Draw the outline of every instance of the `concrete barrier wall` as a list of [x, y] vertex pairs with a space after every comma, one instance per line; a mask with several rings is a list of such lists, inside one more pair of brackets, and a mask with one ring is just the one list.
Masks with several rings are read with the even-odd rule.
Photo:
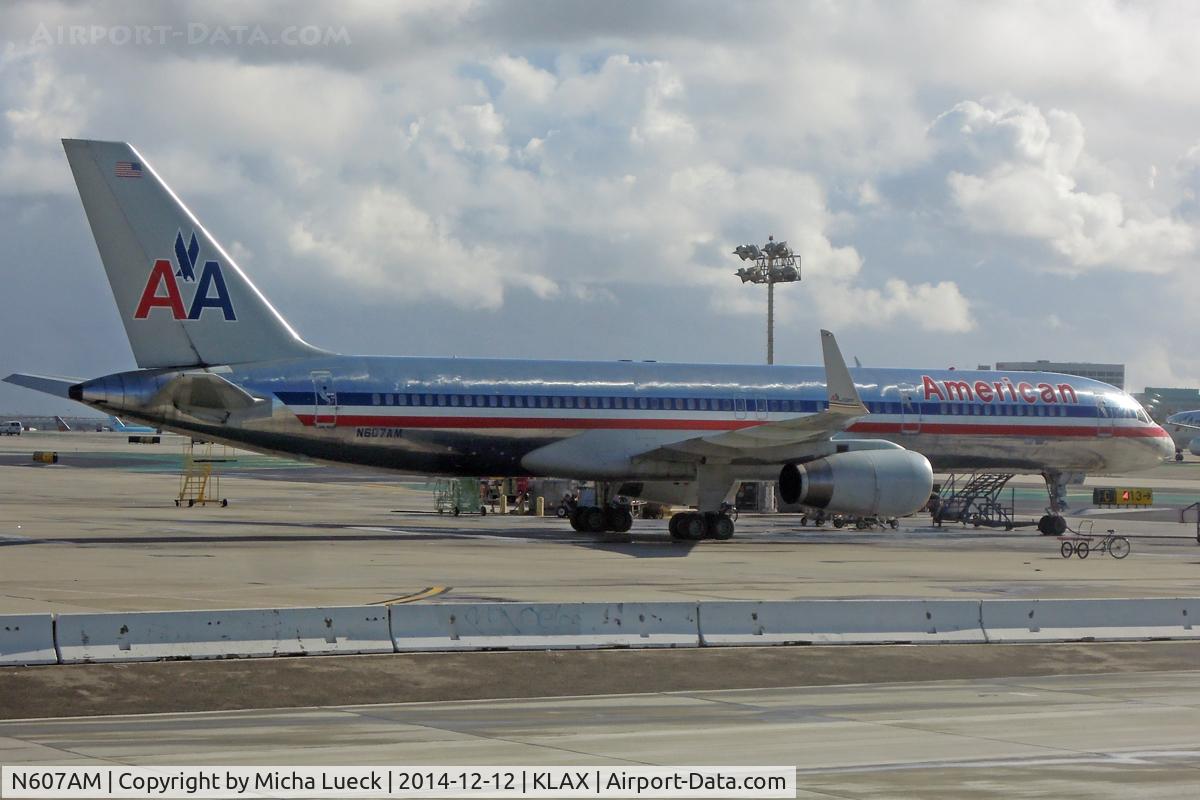
[[53, 614], [37, 614], [7, 615], [0, 616], [0, 665], [29, 665], [52, 664], [57, 662], [54, 637], [54, 625]]
[[1173, 598], [1172, 599], [982, 600], [982, 621], [988, 641], [1000, 643], [1097, 640], [1200, 639], [1200, 598]]
[[1200, 639], [1200, 598], [1160, 599], [1014, 600], [859, 600], [769, 602], [528, 604], [491, 603], [124, 613], [0, 615], [0, 665], [393, 652], [452, 650], [726, 646], [735, 645], [1027, 642], [1107, 640]]
[[390, 610], [392, 638], [396, 651], [496, 649], [529, 649], [627, 647], [694, 647], [699, 645], [696, 605], [692, 603], [589, 603], [555, 604], [493, 603], [471, 604], [395, 605]]
[[60, 614], [57, 619], [57, 642], [62, 663], [172, 659], [198, 659], [313, 654], [392, 653], [386, 608], [381, 606], [349, 607], [78, 614]]
[[979, 601], [937, 600], [816, 600], [783, 602], [713, 602], [700, 604], [700, 623], [701, 643], [706, 646], [787, 644], [792, 643], [819, 644], [928, 643], [981, 643], [986, 642], [980, 624]]

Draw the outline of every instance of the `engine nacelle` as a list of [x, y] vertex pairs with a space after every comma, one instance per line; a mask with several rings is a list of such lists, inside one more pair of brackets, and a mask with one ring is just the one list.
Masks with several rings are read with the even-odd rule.
[[918, 510], [928, 502], [933, 486], [932, 466], [925, 457], [912, 451], [899, 450], [868, 450], [835, 454], [799, 465], [787, 463], [781, 471], [779, 480], [780, 498], [787, 504], [797, 503], [833, 512], [865, 516], [905, 516]]
[[1189, 442], [1188, 449], [1189, 452], [1194, 455], [1200, 455], [1200, 437], [1195, 437]]

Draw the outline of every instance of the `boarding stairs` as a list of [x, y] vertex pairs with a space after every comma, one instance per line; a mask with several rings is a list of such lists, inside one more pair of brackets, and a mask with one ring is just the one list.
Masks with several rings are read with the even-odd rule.
[[940, 495], [940, 502], [933, 516], [934, 523], [939, 526], [946, 522], [957, 522], [980, 526], [1013, 528], [1013, 501], [1006, 507], [999, 496], [1014, 474], [992, 473], [972, 473], [965, 476], [953, 473], [943, 485]]
[[175, 501], [176, 506], [192, 507], [199, 505], [218, 504], [223, 507], [228, 506], [228, 499], [220, 497], [220, 465], [237, 460], [231, 457], [229, 448], [208, 442], [189, 441], [183, 448], [183, 466], [180, 477], [179, 493]]

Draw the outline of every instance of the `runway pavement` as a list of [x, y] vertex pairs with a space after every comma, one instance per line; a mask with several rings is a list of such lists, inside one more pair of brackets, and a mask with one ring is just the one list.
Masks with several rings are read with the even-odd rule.
[[1195, 798], [1200, 778], [1200, 671], [1181, 671], [836, 686], [637, 694], [612, 696], [404, 704], [0, 723], [0, 758], [7, 764], [292, 764], [591, 765], [796, 764], [800, 797], [1037, 798]]
[[[426, 764], [783, 763], [798, 765], [802, 797], [1195, 797], [1200, 786], [1200, 681], [1194, 643], [1148, 643], [1087, 645], [782, 648], [665, 652], [487, 653], [5, 668], [0, 675], [0, 763]], [[291, 606], [480, 600], [599, 601], [896, 597], [1088, 597], [1196, 595], [1200, 552], [1193, 526], [1164, 521], [1200, 489], [1200, 461], [1101, 483], [1157, 486], [1168, 507], [1149, 514], [1100, 512], [1073, 519], [1130, 535], [1134, 552], [1126, 559], [1061, 559], [1056, 540], [1025, 531], [929, 527], [926, 517], [905, 521], [897, 532], [800, 528], [795, 518], [742, 516], [732, 542], [672, 543], [663, 521], [639, 521], [630, 536], [606, 539], [577, 534], [556, 518], [437, 516], [424, 481], [242, 454], [221, 480], [230, 507], [177, 508], [179, 442], [131, 446], [119, 435], [37, 433], [0, 441], [0, 613]], [[1037, 483], [1024, 480], [1013, 495], [1022, 514], [1037, 513]], [[34, 449], [58, 450], [58, 465], [32, 465]], [[251, 709], [267, 705], [301, 708], [175, 714], [195, 709]], [[17, 720], [25, 716], [96, 714], [88, 719]], [[432, 701], [397, 705], [345, 706], [395, 700]], [[146, 716], [113, 716], [146, 709], [173, 712]], [[1076, 505], [1091, 491], [1073, 490]]]

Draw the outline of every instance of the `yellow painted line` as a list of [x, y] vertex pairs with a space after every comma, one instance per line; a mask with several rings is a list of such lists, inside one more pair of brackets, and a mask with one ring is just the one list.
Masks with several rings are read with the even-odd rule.
[[413, 594], [376, 602], [369, 604], [374, 605], [382, 604], [387, 605], [411, 603], [442, 595], [452, 590], [453, 587], [445, 586], [431, 586]]

